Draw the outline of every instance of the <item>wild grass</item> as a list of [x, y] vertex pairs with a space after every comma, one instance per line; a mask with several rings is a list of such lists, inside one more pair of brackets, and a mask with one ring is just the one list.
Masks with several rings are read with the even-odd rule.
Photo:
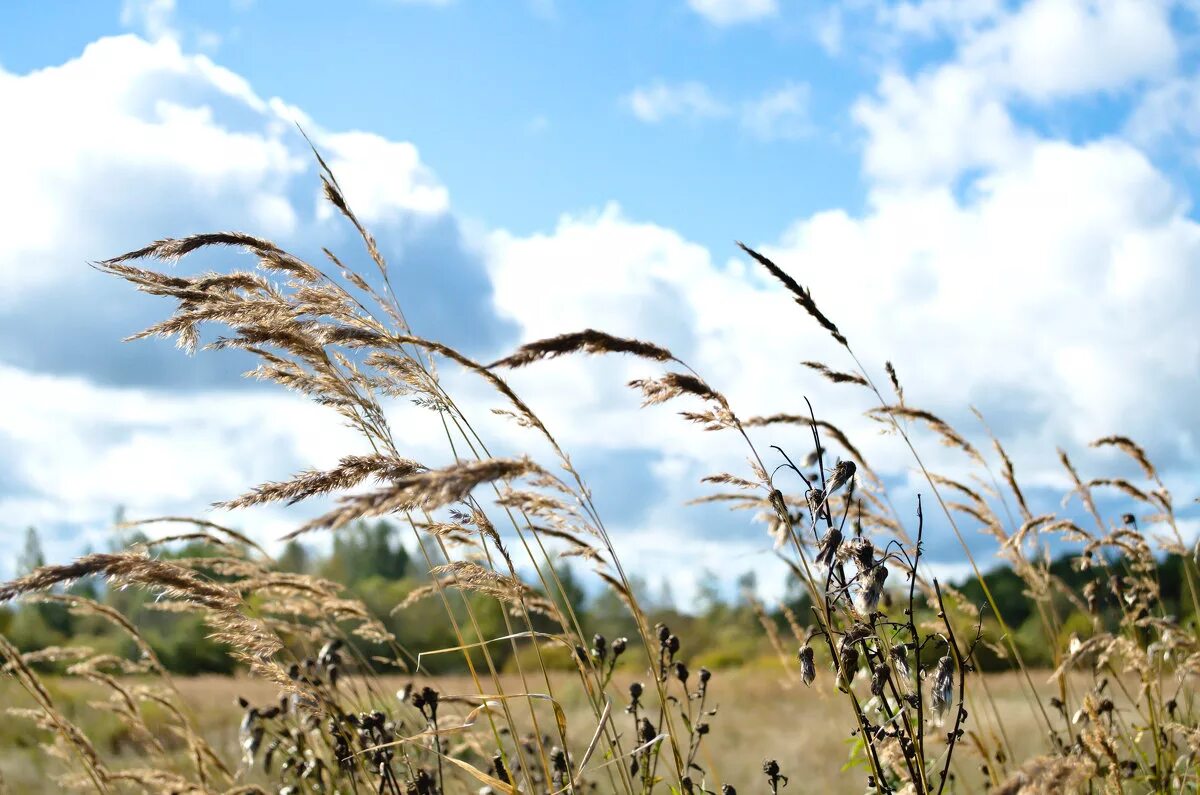
[[[252, 487], [222, 503], [228, 508], [334, 499], [290, 534], [336, 533], [361, 518], [389, 517], [409, 527], [431, 580], [396, 608], [424, 599], [440, 604], [456, 643], [441, 649], [409, 649], [367, 606], [320, 577], [282, 572], [246, 537], [202, 521], [176, 538], [209, 540], [223, 555], [169, 561], [152, 545], [41, 568], [0, 587], [0, 602], [48, 598], [111, 620], [140, 650], [132, 659], [83, 649], [20, 650], [0, 637], [3, 668], [25, 695], [11, 710], [44, 742], [60, 786], [101, 792], [456, 793], [873, 791], [880, 792], [1196, 792], [1200, 729], [1191, 687], [1198, 669], [1196, 567], [1176, 520], [1175, 501], [1140, 446], [1121, 435], [1097, 439], [1134, 460], [1142, 482], [1113, 477], [1082, 478], [1064, 451], [1059, 457], [1094, 528], [1085, 530], [1065, 515], [1033, 515], [1003, 445], [991, 438], [995, 465], [964, 434], [927, 410], [910, 404], [890, 362], [882, 389], [812, 293], [765, 256], [741, 246], [845, 352], [846, 365], [805, 362], [818, 375], [873, 397], [871, 415], [900, 438], [927, 482], [930, 504], [896, 505], [860, 450], [809, 405], [773, 416], [742, 415], [716, 386], [662, 346], [586, 329], [531, 343], [488, 365], [410, 329], [382, 254], [322, 161], [324, 195], [360, 235], [374, 273], [358, 273], [332, 252], [318, 266], [251, 235], [227, 232], [158, 241], [95, 267], [175, 306], [169, 317], [132, 337], [171, 337], [186, 351], [240, 349], [257, 358], [251, 376], [299, 393], [335, 411], [360, 434], [371, 453], [348, 454], [334, 467]], [[709, 499], [756, 511], [806, 596], [807, 614], [787, 613], [786, 641], [761, 606], [755, 606], [783, 663], [774, 676], [724, 675], [689, 666], [687, 640], [649, 619], [587, 486], [547, 424], [505, 381], [505, 372], [560, 355], [640, 356], [662, 372], [630, 383], [647, 405], [674, 404], [704, 432], [729, 434], [745, 447], [749, 471], [712, 473]], [[135, 625], [101, 603], [60, 590], [83, 576], [153, 592], [160, 608], [199, 615], [255, 682], [237, 681], [241, 719], [225, 732], [213, 731], [206, 683], [175, 683]], [[965, 540], [963, 526], [991, 533], [1035, 602], [1054, 672], [1031, 671]], [[449, 364], [484, 382], [547, 458], [494, 456], [473, 420], [485, 407], [463, 405], [447, 389], [437, 367]], [[606, 637], [602, 627], [583, 627], [554, 565], [567, 549], [625, 604], [634, 630], [629, 637]], [[926, 511], [944, 515], [987, 598], [981, 607], [929, 575], [922, 556]], [[413, 461], [390, 426], [388, 404], [415, 402], [445, 434], [448, 463]], [[257, 269], [186, 277], [150, 269], [216, 247], [238, 248]], [[960, 452], [979, 477], [969, 482], [929, 471], [918, 449], [920, 428]], [[1189, 620], [1166, 614], [1155, 556], [1183, 556], [1182, 576], [1194, 610]], [[1076, 566], [1096, 575], [1078, 595], [1049, 567], [1048, 542], [1056, 535], [1077, 546]], [[81, 691], [48, 685], [40, 671], [49, 660], [65, 664], [109, 722], [101, 727], [79, 705]], [[812, 449], [790, 451], [757, 443], [781, 422], [809, 429]], [[438, 683], [422, 665], [441, 654], [461, 657], [466, 677]], [[1092, 493], [1112, 489], [1129, 504], [1113, 517], [1102, 516]], [[501, 606], [503, 633], [484, 631], [479, 599]], [[996, 680], [978, 674], [984, 658], [1004, 660], [1013, 672]], [[573, 660], [573, 676], [551, 672], [555, 655]], [[503, 672], [494, 651], [510, 649], [515, 671]], [[1084, 631], [1072, 630], [1063, 605], [1083, 617]], [[116, 732], [136, 753], [112, 752]], [[203, 336], [206, 325], [225, 329], [215, 340]]]

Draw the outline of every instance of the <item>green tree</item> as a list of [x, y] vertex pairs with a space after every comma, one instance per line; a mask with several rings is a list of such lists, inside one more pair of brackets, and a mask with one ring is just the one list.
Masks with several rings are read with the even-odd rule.
[[31, 526], [27, 528], [23, 550], [17, 561], [17, 576], [23, 576], [45, 565], [45, 559], [38, 533], [35, 527]]

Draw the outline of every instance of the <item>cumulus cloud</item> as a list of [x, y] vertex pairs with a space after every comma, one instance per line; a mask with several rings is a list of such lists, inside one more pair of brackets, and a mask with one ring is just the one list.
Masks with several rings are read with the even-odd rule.
[[[203, 513], [210, 502], [355, 449], [332, 413], [241, 379], [248, 359], [229, 354], [187, 357], [162, 340], [123, 345], [119, 340], [166, 315], [172, 308], [88, 267], [86, 263], [139, 247], [156, 238], [236, 228], [270, 238], [315, 262], [326, 244], [357, 265], [367, 260], [352, 228], [320, 207], [313, 157], [293, 123], [300, 121], [337, 171], [351, 203], [380, 237], [382, 250], [402, 276], [413, 327], [472, 350], [504, 344], [507, 326], [492, 313], [482, 258], [450, 210], [449, 194], [412, 144], [356, 131], [329, 131], [280, 100], [260, 97], [247, 81], [204, 56], [189, 54], [169, 35], [152, 42], [128, 35], [98, 40], [66, 63], [22, 74], [0, 70], [0, 102], [20, 123], [0, 126], [0, 147], [22, 155], [11, 159], [0, 199], [6, 242], [0, 253], [0, 277], [7, 283], [0, 305], [0, 440], [6, 455], [0, 471], [0, 504], [10, 524], [41, 526], [58, 558], [80, 551], [85, 542], [102, 546], [113, 509], [124, 504], [132, 515]], [[259, 539], [275, 538], [295, 515], [270, 511], [238, 519]], [[172, 266], [185, 273], [253, 264], [213, 251]], [[405, 433], [416, 457], [438, 449], [422, 443], [424, 423]]]
[[756, 21], [777, 15], [779, 8], [777, 0], [688, 0], [689, 7], [713, 25], [725, 26]]
[[1170, 22], [1172, 4], [1161, 0], [1031, 0], [1014, 13], [1000, 17], [995, 25], [971, 37], [963, 46], [962, 59], [1023, 95], [1041, 101], [1088, 92], [1120, 90], [1145, 78], [1166, 76], [1179, 55]]
[[858, 100], [852, 114], [866, 136], [862, 167], [868, 176], [875, 182], [919, 186], [950, 183], [966, 170], [995, 166], [1019, 159], [1029, 146], [1029, 135], [1014, 124], [1006, 103], [996, 95], [986, 73], [952, 64], [912, 77], [896, 71], [886, 72], [880, 79], [876, 95]]
[[[866, 134], [864, 169], [873, 180], [915, 185], [946, 184], [973, 170], [996, 167], [1024, 156], [1032, 136], [1012, 121], [1012, 105], [1026, 99], [1040, 105], [1094, 93], [1115, 93], [1169, 77], [1178, 60], [1178, 47], [1169, 22], [1173, 4], [1164, 0], [1032, 0], [1009, 9], [994, 2], [944, 3], [938, 0], [883, 6], [878, 15], [888, 29], [910, 35], [947, 35], [955, 50], [952, 58], [932, 63], [913, 75], [891, 66], [883, 71], [873, 96], [859, 98], [852, 114]], [[1148, 109], [1144, 127], [1161, 114]]]
[[[505, 335], [488, 310], [488, 286], [477, 254], [449, 211], [449, 195], [412, 145], [367, 133], [327, 131], [277, 99], [262, 99], [243, 78], [201, 55], [186, 54], [173, 38], [150, 43], [132, 35], [100, 39], [67, 63], [19, 75], [0, 70], [0, 101], [21, 122], [0, 128], [0, 147], [23, 154], [8, 165], [9, 184], [20, 187], [0, 195], [0, 215], [6, 219], [6, 245], [0, 253], [0, 274], [8, 287], [0, 300], [0, 346], [8, 363], [28, 368], [82, 374], [107, 383], [236, 383], [244, 362], [234, 357], [187, 362], [166, 344], [112, 350], [110, 343], [151, 323], [164, 309], [89, 269], [85, 263], [131, 250], [159, 237], [235, 227], [274, 239], [306, 255], [321, 259], [320, 244], [358, 246], [344, 224], [319, 203], [313, 157], [293, 124], [300, 120], [329, 157], [358, 213], [375, 226], [394, 265], [408, 276], [415, 321], [425, 328], [438, 323], [452, 301], [479, 318], [474, 327], [451, 330], [456, 342], [471, 347]], [[183, 263], [180, 268], [210, 267], [230, 260], [214, 255]], [[437, 281], [449, 276], [457, 287], [451, 295]]]

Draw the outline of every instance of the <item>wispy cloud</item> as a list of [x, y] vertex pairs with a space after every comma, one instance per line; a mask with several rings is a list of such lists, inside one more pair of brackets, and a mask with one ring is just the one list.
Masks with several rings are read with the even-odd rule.
[[706, 85], [696, 80], [672, 84], [660, 80], [649, 85], [637, 88], [625, 97], [625, 102], [636, 118], [647, 123], [656, 124], [671, 118], [709, 119], [727, 116], [731, 111], [724, 103], [717, 99]]
[[179, 38], [174, 23], [176, 8], [176, 0], [123, 0], [120, 17], [122, 25], [138, 30], [151, 40], [155, 40], [166, 37]]
[[628, 93], [622, 100], [637, 119], [649, 124], [659, 124], [671, 119], [706, 120], [734, 120], [747, 135], [761, 141], [795, 140], [811, 134], [813, 126], [809, 113], [809, 85], [798, 82], [789, 82], [776, 89], [770, 90], [753, 99], [741, 101], [728, 101], [717, 96], [703, 83], [696, 81], [672, 83], [657, 81]]
[[780, 9], [777, 0], [688, 0], [688, 7], [714, 25], [726, 26], [756, 21], [776, 15]]
[[746, 102], [741, 108], [740, 121], [742, 128], [755, 138], [765, 141], [796, 140], [812, 134], [814, 127], [809, 112], [810, 87], [803, 83], [790, 83], [778, 89], [768, 92], [757, 99]]

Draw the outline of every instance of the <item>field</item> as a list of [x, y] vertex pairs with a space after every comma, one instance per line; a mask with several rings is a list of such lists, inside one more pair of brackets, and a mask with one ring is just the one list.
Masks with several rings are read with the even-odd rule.
[[[861, 792], [866, 773], [861, 769], [841, 770], [851, 750], [842, 715], [844, 697], [826, 682], [809, 688], [784, 680], [778, 669], [764, 668], [721, 671], [714, 674], [714, 700], [720, 711], [712, 721], [717, 742], [706, 749], [702, 762], [712, 773], [708, 788], [718, 790], [721, 783], [733, 783], [740, 792], [759, 792], [764, 758], [776, 758], [793, 783], [788, 792]], [[178, 679], [178, 685], [203, 734], [233, 767], [240, 757], [238, 727], [242, 712], [235, 701], [240, 695], [255, 704], [272, 702], [277, 692], [262, 681], [247, 677], [204, 676]], [[61, 791], [50, 775], [63, 772], [63, 763], [49, 756], [24, 726], [10, 721], [0, 733], [0, 769], [12, 792], [35, 795]], [[121, 723], [85, 706], [87, 701], [106, 699], [104, 689], [71, 679], [52, 680], [50, 689], [67, 704], [67, 714], [89, 715], [80, 722], [96, 740], [104, 756], [119, 766], [137, 766], [142, 760], [142, 746]], [[998, 674], [987, 679], [1017, 754], [1032, 755], [1042, 744], [1036, 724], [1014, 675]], [[572, 739], [585, 747], [595, 722], [579, 699], [571, 677], [558, 676], [554, 683], [560, 687]], [[966, 784], [963, 791], [975, 791], [980, 780], [978, 754], [964, 753], [955, 768]], [[430, 681], [444, 693], [471, 695], [476, 691], [469, 677], [446, 677]], [[0, 704], [27, 705], [29, 700], [12, 682], [0, 680]], [[389, 695], [407, 684], [407, 678], [385, 677], [377, 685]], [[519, 693], [520, 683], [513, 677], [504, 677], [505, 690]], [[614, 706], [617, 726], [628, 727], [630, 718]], [[187, 753], [177, 741], [179, 766], [186, 771]], [[544, 722], [552, 720], [549, 709], [538, 709]], [[625, 687], [613, 687], [614, 698], [623, 695]], [[250, 774], [245, 781], [262, 782], [262, 777]], [[604, 791], [604, 777], [596, 778]], [[1041, 671], [1036, 681], [1046, 680]]]

